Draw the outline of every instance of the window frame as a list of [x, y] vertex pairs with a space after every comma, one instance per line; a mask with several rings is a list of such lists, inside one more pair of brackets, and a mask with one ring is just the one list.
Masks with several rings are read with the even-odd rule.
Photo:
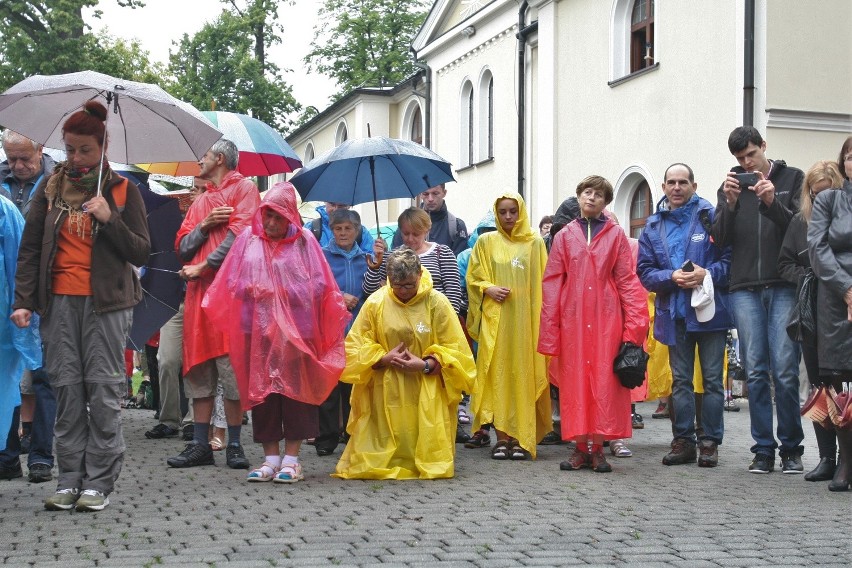
[[[634, 0], [629, 13], [629, 73], [635, 73], [652, 66], [655, 62], [654, 27], [654, 14], [655, 4], [654, 0]], [[644, 4], [646, 17], [637, 23], [633, 23], [633, 13]]]
[[[628, 209], [629, 227], [629, 236], [637, 239], [646, 225], [647, 219], [653, 212], [653, 195], [648, 181], [644, 177], [634, 190], [631, 196]], [[634, 217], [634, 206], [639, 198], [645, 201], [642, 213], [645, 217]], [[634, 233], [638, 228], [638, 233]]]

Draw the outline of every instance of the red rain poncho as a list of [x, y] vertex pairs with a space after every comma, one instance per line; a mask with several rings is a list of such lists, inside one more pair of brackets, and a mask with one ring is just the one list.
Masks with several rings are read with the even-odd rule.
[[[301, 402], [318, 405], [326, 399], [336, 385], [345, 364], [344, 331], [351, 317], [321, 248], [308, 230], [302, 229], [293, 187], [289, 182], [277, 184], [268, 192], [252, 220], [251, 226], [239, 234], [204, 299], [203, 309], [217, 329], [225, 332], [230, 344], [230, 358], [237, 380], [243, 408], [248, 409], [262, 402], [271, 393], [277, 393]], [[263, 229], [262, 216], [264, 208], [271, 208], [291, 223], [282, 239], [270, 240]]]
[[540, 353], [558, 357], [558, 367], [550, 367], [560, 389], [561, 426], [563, 439], [574, 439], [579, 436], [601, 434], [606, 440], [631, 437], [630, 389], [623, 387], [613, 372], [613, 362], [621, 343], [626, 340], [643, 345], [648, 328], [647, 294], [636, 275], [628, 240], [622, 229], [610, 218], [589, 245], [579, 221], [574, 220], [556, 235], [543, 277], [543, 300], [538, 348]]
[[[175, 248], [179, 248], [180, 241], [196, 227], [215, 207], [228, 206], [235, 208], [227, 224], [221, 224], [209, 229], [207, 239], [188, 264], [193, 265], [203, 262], [226, 238], [228, 230], [237, 236], [248, 226], [260, 202], [257, 186], [236, 171], [232, 171], [225, 175], [219, 187], [208, 184], [205, 192], [198, 196], [191, 206], [177, 234]], [[228, 354], [228, 345], [226, 336], [211, 324], [209, 318], [201, 309], [201, 303], [216, 274], [214, 270], [206, 270], [198, 280], [188, 282], [185, 298], [183, 349], [183, 370], [185, 374], [194, 366], [210, 359]]]

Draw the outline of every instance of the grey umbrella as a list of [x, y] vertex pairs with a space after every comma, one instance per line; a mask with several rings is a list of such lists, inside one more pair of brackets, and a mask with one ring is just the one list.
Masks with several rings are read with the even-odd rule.
[[120, 79], [92, 71], [84, 71], [62, 75], [48, 76], [34, 75], [18, 83], [0, 95], [0, 124], [50, 148], [64, 148], [61, 129], [66, 118], [81, 108], [89, 100], [98, 99], [108, 108], [107, 129], [110, 160], [124, 163], [147, 163], [197, 160], [223, 135], [194, 107], [171, 96], [158, 86]]

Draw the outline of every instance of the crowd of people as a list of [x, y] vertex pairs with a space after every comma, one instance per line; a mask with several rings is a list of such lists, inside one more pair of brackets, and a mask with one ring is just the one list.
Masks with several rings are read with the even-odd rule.
[[[635, 402], [667, 395], [673, 442], [662, 464], [717, 467], [723, 441], [729, 330], [735, 329], [747, 381], [753, 457], [747, 471], [766, 475], [779, 466], [783, 474], [804, 474], [799, 362], [803, 357], [808, 382], [840, 411], [813, 423], [821, 460], [804, 479], [828, 482], [831, 491], [849, 490], [852, 447], [852, 407], [847, 402], [852, 363], [852, 136], [844, 143], [837, 161], [821, 161], [805, 172], [766, 157], [766, 142], [753, 127], [738, 127], [729, 135], [728, 148], [738, 163], [725, 177], [714, 204], [699, 196], [693, 168], [676, 162], [663, 172], [662, 199], [637, 239], [629, 237], [607, 207], [615, 196], [609, 180], [593, 174], [580, 181], [573, 196], [533, 228], [523, 196], [508, 191], [495, 197], [473, 232], [447, 209], [444, 185], [425, 189], [417, 206], [402, 211], [390, 248], [382, 237], [373, 238], [347, 204], [325, 203], [315, 221], [302, 221], [293, 185], [279, 182], [261, 197], [255, 184], [236, 171], [239, 157], [235, 144], [222, 138], [200, 159], [197, 191], [174, 241], [186, 290], [179, 311], [159, 332], [157, 424], [144, 435], [152, 440], [184, 436], [186, 448], [166, 462], [172, 469], [212, 465], [220, 448], [230, 468], [247, 470], [246, 482], [298, 483], [306, 478], [299, 455], [306, 439], [322, 457], [345, 445], [333, 475], [345, 479], [429, 479], [453, 477], [457, 444], [488, 449], [492, 460], [535, 460], [538, 444], [570, 443], [561, 471], [612, 472], [604, 447], [617, 457], [629, 457], [632, 430], [643, 426]], [[0, 454], [0, 478], [22, 477], [21, 454], [28, 452], [28, 479], [35, 483], [52, 481], [55, 455], [57, 489], [43, 503], [49, 510], [99, 511], [108, 505], [125, 456], [120, 400], [126, 396], [124, 347], [133, 308], [142, 295], [137, 268], [146, 265], [150, 247], [145, 209], [137, 186], [108, 168], [104, 106], [91, 101], [62, 126], [67, 160], [55, 165], [37, 144], [10, 130], [1, 135], [7, 159], [0, 168], [7, 325], [0, 361], [18, 381], [0, 409], [0, 428], [9, 428], [5, 448]], [[652, 352], [645, 383], [636, 389], [613, 366], [626, 348]], [[251, 464], [240, 440], [245, 412], [251, 411], [252, 440], [263, 449], [264, 462]], [[225, 431], [210, 430], [218, 395]], [[808, 305], [816, 323], [809, 327], [797, 319]]]

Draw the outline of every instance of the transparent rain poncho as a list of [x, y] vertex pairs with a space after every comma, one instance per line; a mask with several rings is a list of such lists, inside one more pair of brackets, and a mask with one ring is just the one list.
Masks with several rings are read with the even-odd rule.
[[[336, 384], [345, 364], [344, 331], [351, 316], [346, 308], [341, 294], [320, 247], [309, 231], [302, 229], [292, 185], [285, 182], [275, 185], [267, 194], [253, 218], [251, 226], [238, 236], [201, 305], [212, 322], [228, 336], [231, 362], [235, 371], [243, 407], [247, 409], [259, 404], [271, 393], [277, 393], [301, 402], [318, 405], [326, 399]], [[290, 224], [282, 239], [270, 240], [264, 231], [262, 217], [264, 208], [270, 208], [284, 217]]]

